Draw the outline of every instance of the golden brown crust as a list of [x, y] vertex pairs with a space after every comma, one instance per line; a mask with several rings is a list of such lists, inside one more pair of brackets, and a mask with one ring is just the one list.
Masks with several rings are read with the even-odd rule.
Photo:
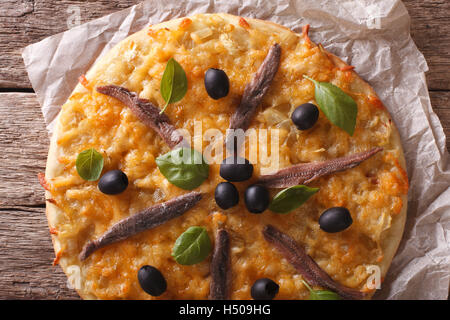
[[[403, 204], [404, 204], [400, 213], [394, 219], [389, 229], [384, 232], [384, 241], [382, 241], [382, 250], [384, 254], [384, 260], [380, 263], [381, 273], [381, 277], [384, 278], [394, 257], [402, 238], [407, 214], [407, 195], [402, 195]], [[378, 98], [377, 94], [370, 85], [366, 82], [355, 72], [351, 71], [359, 85], [357, 86], [363, 87], [367, 95], [370, 95]], [[393, 145], [397, 145], [401, 150], [401, 140], [397, 128], [392, 125], [392, 135]], [[343, 68], [349, 65], [339, 58], [325, 50], [335, 64], [338, 68]], [[400, 165], [404, 168], [406, 168], [405, 158], [403, 152], [399, 158]]]

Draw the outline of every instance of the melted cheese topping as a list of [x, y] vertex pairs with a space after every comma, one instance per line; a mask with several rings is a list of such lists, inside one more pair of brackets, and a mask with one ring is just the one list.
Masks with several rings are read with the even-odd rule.
[[[367, 265], [379, 263], [384, 257], [380, 244], [383, 232], [389, 228], [392, 220], [402, 209], [402, 196], [407, 193], [407, 176], [398, 162], [401, 151], [391, 142], [392, 126], [388, 113], [376, 97], [368, 96], [354, 84], [352, 71], [341, 71], [320, 48], [289, 31], [281, 32], [279, 28], [255, 28], [251, 24], [232, 24], [218, 15], [200, 15], [170, 24], [171, 28], [155, 27], [139, 32], [118, 45], [114, 54], [83, 80], [84, 90], [78, 89], [61, 109], [57, 141], [60, 172], [49, 180], [52, 196], [62, 213], [53, 227], [61, 244], [61, 259], [65, 266], [80, 265], [84, 282], [79, 290], [85, 296], [101, 298], [153, 299], [141, 289], [137, 279], [137, 270], [147, 264], [157, 267], [167, 279], [168, 289], [159, 299], [205, 299], [209, 293], [209, 266], [211, 257], [194, 266], [178, 265], [170, 255], [176, 238], [189, 227], [195, 225], [206, 227], [212, 240], [218, 227], [223, 226], [230, 232], [232, 250], [232, 299], [250, 299], [250, 289], [256, 278], [269, 277], [280, 285], [278, 299], [308, 298], [308, 292], [301, 281], [302, 277], [261, 235], [263, 225], [272, 224], [300, 242], [316, 262], [335, 280], [349, 287], [364, 289]], [[252, 123], [251, 128], [280, 128], [280, 168], [301, 162], [320, 161], [367, 150], [375, 146], [383, 146], [385, 150], [355, 168], [316, 180], [310, 185], [321, 190], [302, 206], [289, 214], [281, 215], [267, 211], [260, 215], [249, 214], [243, 203], [243, 191], [260, 175], [260, 165], [256, 162], [253, 180], [235, 184], [241, 195], [240, 204], [224, 212], [217, 206], [213, 197], [215, 186], [223, 180], [219, 175], [219, 165], [211, 164], [209, 178], [197, 189], [207, 194], [201, 202], [182, 216], [160, 226], [99, 250], [81, 264], [77, 256], [88, 240], [98, 237], [117, 221], [153, 204], [168, 200], [186, 192], [170, 184], [158, 170], [154, 159], [170, 150], [155, 132], [143, 124], [119, 101], [98, 93], [94, 89], [97, 85], [114, 84], [123, 86], [160, 106], [165, 105], [158, 89], [167, 60], [173, 56], [186, 71], [189, 85], [187, 94], [180, 102], [169, 105], [166, 112], [176, 127], [186, 129], [193, 136], [195, 120], [201, 122], [203, 132], [212, 128], [218, 129], [224, 134], [245, 87], [264, 59], [269, 48], [275, 42], [281, 43], [282, 55], [280, 68]], [[298, 131], [289, 119], [296, 106], [306, 102], [314, 102], [314, 85], [303, 78], [304, 74], [318, 80], [331, 82], [350, 94], [359, 105], [355, 134], [351, 136], [332, 124], [322, 113], [314, 127], [306, 131]], [[116, 196], [105, 195], [97, 189], [97, 183], [82, 180], [76, 172], [75, 161], [78, 153], [88, 148], [96, 148], [105, 158], [104, 172], [118, 168], [126, 173], [130, 182], [126, 191]], [[334, 234], [323, 233], [318, 224], [318, 218], [326, 208], [345, 205], [351, 213], [354, 223], [348, 230]], [[202, 80], [207, 68], [219, 68], [226, 72], [230, 80], [230, 94], [223, 99], [213, 100], [207, 94]], [[197, 137], [205, 148], [210, 142]], [[280, 190], [271, 190], [272, 196]]]

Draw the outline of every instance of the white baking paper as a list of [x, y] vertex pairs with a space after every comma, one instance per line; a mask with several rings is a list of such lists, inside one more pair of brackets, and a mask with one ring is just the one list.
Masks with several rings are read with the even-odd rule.
[[415, 46], [409, 31], [410, 17], [401, 1], [387, 0], [344, 0], [338, 1], [312, 0], [230, 0], [224, 1], [200, 0], [181, 1], [175, 0], [150, 0], [127, 9], [84, 24], [48, 38], [25, 48], [23, 55], [28, 74], [41, 106], [48, 129], [52, 130], [52, 121], [75, 86], [80, 75], [86, 72], [98, 58], [125, 37], [149, 24], [156, 24], [165, 20], [199, 13], [225, 12], [242, 16], [270, 20], [300, 32], [303, 25], [311, 24], [310, 36], [316, 43], [320, 42], [330, 51], [356, 67], [356, 71], [372, 85], [390, 112], [400, 132], [407, 162], [407, 169], [411, 187], [409, 192], [408, 215], [404, 237], [387, 276], [375, 298], [382, 299], [447, 299], [449, 290], [450, 268], [450, 251], [449, 247], [450, 231], [450, 167], [443, 129], [431, 106], [424, 74], [428, 69], [425, 59]]

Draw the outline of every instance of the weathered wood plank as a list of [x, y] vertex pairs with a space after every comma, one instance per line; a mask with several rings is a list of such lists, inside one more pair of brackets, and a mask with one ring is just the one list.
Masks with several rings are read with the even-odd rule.
[[424, 1], [412, 0], [403, 0], [411, 17], [411, 35], [420, 51], [424, 54], [430, 70], [426, 74], [428, 86], [430, 90], [450, 90], [450, 76], [448, 72], [450, 68], [450, 1], [446, 0], [428, 0]]
[[140, 2], [139, 0], [110, 0], [88, 1], [46, 0], [21, 0], [18, 5], [16, 0], [2, 0], [0, 3], [0, 57], [0, 87], [7, 88], [27, 88], [31, 87], [23, 63], [21, 52], [22, 48], [29, 44], [39, 41], [51, 35], [67, 30], [69, 25], [73, 20], [74, 8], [78, 7], [80, 10], [80, 22], [84, 23], [107, 14], [115, 12]]
[[45, 208], [16, 207], [9, 209], [0, 209], [0, 241], [1, 245], [0, 256], [0, 299], [78, 299], [78, 294], [67, 286], [67, 279], [59, 266], [52, 266], [54, 254], [45, 216]]
[[2, 12], [0, 12], [0, 16], [13, 17], [20, 17], [33, 12], [34, 8], [34, 1], [32, 0], [3, 0], [2, 3], [1, 8], [2, 6]]
[[[139, 0], [114, 0], [84, 1], [52, 0], [21, 0], [18, 5], [16, 0], [1, 0], [0, 5], [0, 57], [0, 87], [7, 88], [27, 88], [31, 87], [25, 71], [20, 53], [22, 48], [29, 44], [36, 42], [46, 37], [68, 29], [67, 23], [72, 15], [71, 6], [76, 6], [80, 8], [82, 24], [93, 19], [119, 10], [140, 2]], [[450, 2], [446, 0], [406, 0], [405, 3], [412, 18], [411, 28], [412, 36], [420, 50], [424, 53], [430, 68], [427, 77], [429, 88], [433, 90], [450, 90], [450, 76], [448, 72], [450, 65], [450, 26], [448, 22], [450, 18]]]
[[41, 112], [34, 93], [0, 93], [0, 145], [0, 181], [2, 181], [2, 186], [0, 189], [0, 208], [10, 208], [16, 206], [29, 206], [44, 205], [44, 192], [37, 182], [37, 173], [45, 170], [45, 166], [47, 155], [49, 140]]

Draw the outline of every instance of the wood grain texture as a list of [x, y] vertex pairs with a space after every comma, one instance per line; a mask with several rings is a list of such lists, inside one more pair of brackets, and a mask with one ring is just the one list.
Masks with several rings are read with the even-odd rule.
[[67, 287], [67, 278], [59, 266], [52, 266], [54, 255], [45, 216], [45, 209], [15, 206], [14, 209], [0, 209], [0, 240], [1, 244], [0, 257], [0, 299], [78, 299], [77, 293]]
[[[31, 88], [21, 59], [21, 48], [53, 34], [67, 30], [67, 22], [71, 14], [70, 6], [79, 6], [82, 23], [140, 2], [137, 0], [109, 0], [91, 1], [45, 0], [0, 0], [0, 87], [0, 151], [0, 180], [2, 184], [0, 191], [0, 299], [78, 299], [78, 294], [66, 286], [66, 277], [58, 266], [52, 267], [54, 255], [45, 215], [45, 205], [44, 192], [37, 180], [37, 173], [44, 171], [49, 141], [40, 109], [34, 94], [25, 92]], [[450, 2], [446, 0], [406, 0], [405, 2], [412, 19], [411, 28], [412, 36], [418, 47], [424, 54], [430, 68], [427, 77], [432, 105], [442, 122], [446, 136], [450, 137], [450, 76], [448, 72], [450, 64]], [[447, 148], [450, 149], [450, 142], [447, 138]], [[1, 91], [23, 91], [5, 93]]]
[[23, 63], [21, 55], [22, 48], [29, 44], [37, 42], [51, 35], [68, 30], [68, 24], [75, 22], [72, 18], [74, 11], [78, 7], [80, 10], [81, 24], [108, 14], [115, 12], [140, 2], [139, 0], [111, 0], [89, 1], [45, 0], [1, 0], [0, 5], [0, 57], [0, 87], [5, 88], [31, 88]]
[[79, 296], [66, 285], [66, 277], [59, 266], [52, 266], [54, 254], [45, 214], [45, 204], [44, 189], [38, 184], [37, 173], [45, 171], [45, 166], [49, 142], [40, 108], [34, 93], [0, 93], [0, 148], [2, 152], [0, 156], [0, 180], [2, 184], [0, 191], [0, 299], [75, 299]]
[[34, 93], [0, 93], [0, 134], [0, 159], [1, 163], [0, 170], [2, 185], [0, 189], [0, 208], [11, 208], [15, 206], [31, 206], [44, 205], [43, 192], [36, 184], [37, 178], [37, 173], [45, 170], [49, 139], [45, 129], [45, 124], [36, 99]]
[[446, 0], [403, 0], [411, 17], [411, 35], [418, 48], [424, 55], [430, 68], [426, 75], [428, 86], [430, 90], [450, 90], [450, 77], [449, 73], [450, 65], [450, 1]]

